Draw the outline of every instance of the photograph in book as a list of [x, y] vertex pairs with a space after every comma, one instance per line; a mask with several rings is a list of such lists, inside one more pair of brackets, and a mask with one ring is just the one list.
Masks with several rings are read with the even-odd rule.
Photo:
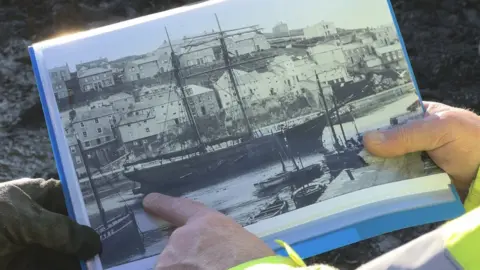
[[439, 173], [439, 169], [425, 155], [417, 154], [386, 160], [370, 156], [362, 146], [362, 134], [368, 130], [391, 127], [422, 116], [422, 110], [397, 31], [386, 0], [296, 0], [232, 0], [179, 14], [46, 48], [43, 54], [91, 226], [101, 235], [104, 247], [101, 258], [104, 269], [154, 256], [161, 252], [171, 231], [168, 226], [159, 226], [148, 218], [141, 208], [141, 200], [147, 193], [156, 192], [198, 200], [233, 218], [245, 227], [267, 219], [275, 226], [275, 217], [336, 197], [374, 186]]

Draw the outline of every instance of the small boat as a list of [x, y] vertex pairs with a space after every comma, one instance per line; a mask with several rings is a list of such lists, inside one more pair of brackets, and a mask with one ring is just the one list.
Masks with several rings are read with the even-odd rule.
[[254, 187], [259, 191], [265, 192], [272, 189], [276, 190], [283, 187], [291, 185], [300, 186], [308, 183], [312, 181], [317, 178], [321, 177], [323, 174], [322, 166], [319, 164], [313, 164], [306, 167], [297, 170], [291, 171], [286, 171], [279, 173], [272, 177], [271, 177], [264, 181], [260, 182], [254, 184]]
[[286, 181], [288, 181], [289, 178], [291, 173], [290, 171], [286, 171], [288, 172], [284, 172], [274, 175], [276, 176], [271, 177], [264, 181], [260, 182], [254, 184], [254, 187], [260, 190], [267, 189], [280, 184]]
[[297, 209], [300, 208], [310, 205], [316, 202], [320, 196], [324, 193], [327, 187], [325, 184], [313, 183], [311, 183], [303, 186], [293, 192], [292, 197], [294, 203]]
[[274, 200], [274, 201], [269, 204], [258, 213], [251, 217], [251, 221], [256, 222], [260, 220], [268, 219], [282, 214], [287, 212], [288, 210], [288, 203], [278, 197]]
[[354, 146], [350, 148], [344, 148], [332, 153], [327, 154], [324, 156], [326, 164], [333, 179], [337, 177], [343, 170], [348, 169], [354, 169], [361, 168], [367, 166], [366, 162], [358, 154], [363, 150], [363, 146]]

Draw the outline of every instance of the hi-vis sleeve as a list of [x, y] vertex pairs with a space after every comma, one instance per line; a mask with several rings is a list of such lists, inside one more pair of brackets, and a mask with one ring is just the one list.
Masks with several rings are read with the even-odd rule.
[[465, 201], [465, 208], [467, 213], [460, 217], [445, 224], [434, 231], [420, 237], [384, 255], [357, 269], [358, 270], [467, 270], [476, 270], [480, 269], [480, 255], [478, 251], [480, 248], [480, 206], [480, 169], [476, 178], [471, 187], [468, 195]]
[[[480, 255], [478, 251], [480, 248], [480, 206], [480, 173], [479, 169], [476, 178], [472, 184], [464, 205], [467, 213], [460, 217], [445, 224], [439, 228], [412, 241], [356, 269], [357, 270], [480, 270]], [[332, 270], [336, 268], [325, 265], [318, 265], [306, 266], [302, 259], [298, 255], [288, 244], [278, 241], [286, 250], [289, 257], [273, 256], [246, 263], [229, 270]]]

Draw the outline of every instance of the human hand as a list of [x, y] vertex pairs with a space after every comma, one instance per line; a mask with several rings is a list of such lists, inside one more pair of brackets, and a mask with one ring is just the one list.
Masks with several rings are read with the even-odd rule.
[[101, 251], [100, 238], [93, 229], [77, 224], [68, 217], [60, 182], [56, 180], [30, 179], [26, 178], [3, 183], [0, 183], [0, 224], [2, 228], [0, 232], [0, 270], [33, 270], [80, 269], [80, 260], [88, 260]]
[[232, 219], [214, 210], [208, 208], [202, 204], [185, 198], [176, 198], [160, 194], [154, 193], [145, 197], [143, 204], [146, 212], [156, 217], [166, 221], [178, 227], [172, 234], [165, 249], [160, 255], [155, 270], [167, 269], [171, 270], [180, 269], [192, 269], [225, 270], [251, 260], [275, 255], [273, 251], [261, 240], [238, 224]]
[[398, 126], [388, 130], [371, 132], [366, 133], [364, 137], [364, 144], [366, 149], [374, 155], [382, 157], [394, 157], [419, 151], [426, 151], [434, 162], [442, 169], [451, 176], [454, 185], [461, 196], [465, 196], [472, 182], [475, 178], [480, 162], [480, 144], [477, 139], [480, 138], [480, 117], [474, 113], [470, 111], [445, 105], [440, 103], [430, 102], [423, 102], [427, 112], [424, 118], [420, 120], [416, 120], [403, 125]]

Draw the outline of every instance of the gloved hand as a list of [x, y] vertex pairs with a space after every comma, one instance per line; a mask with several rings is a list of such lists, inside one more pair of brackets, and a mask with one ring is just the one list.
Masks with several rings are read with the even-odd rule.
[[91, 228], [77, 224], [68, 217], [60, 182], [56, 180], [30, 179], [20, 179], [0, 184], [0, 270], [33, 270], [80, 269], [80, 260], [89, 259], [101, 251], [101, 244], [99, 235]]
[[251, 260], [275, 255], [273, 251], [261, 240], [230, 218], [197, 202], [182, 198], [176, 198], [156, 193], [145, 196], [144, 207], [146, 212], [156, 217], [166, 221], [178, 227], [171, 236], [166, 247], [160, 255], [155, 270], [178, 270], [183, 269], [214, 270], [225, 270]]

